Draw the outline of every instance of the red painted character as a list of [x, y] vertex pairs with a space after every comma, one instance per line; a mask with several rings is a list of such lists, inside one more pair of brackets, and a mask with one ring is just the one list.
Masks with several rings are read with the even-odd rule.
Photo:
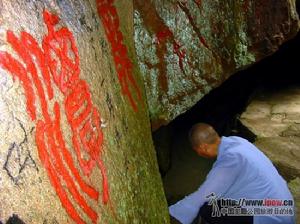
[[[118, 73], [118, 77], [122, 90], [123, 94], [127, 96], [134, 110], [138, 112], [137, 102], [142, 100], [141, 92], [133, 76], [132, 67], [132, 63], [128, 55], [127, 47], [123, 43], [123, 36], [121, 32], [119, 27], [120, 23], [117, 11], [113, 4], [115, 0], [97, 0], [97, 7], [99, 16], [101, 19], [105, 32], [107, 38], [110, 44], [117, 73]], [[131, 88], [135, 92], [137, 100], [135, 99], [132, 93], [129, 88]]]
[[[103, 201], [106, 205], [109, 199], [108, 181], [106, 175], [105, 168], [101, 159], [101, 151], [103, 143], [103, 134], [99, 124], [101, 124], [100, 115], [97, 109], [93, 104], [89, 88], [86, 82], [79, 78], [80, 72], [78, 52], [73, 35], [65, 26], [56, 30], [56, 26], [59, 22], [59, 18], [45, 10], [43, 14], [48, 31], [48, 35], [44, 37], [41, 50], [38, 43], [29, 33], [21, 32], [20, 38], [17, 38], [13, 32], [7, 30], [7, 41], [23, 61], [24, 65], [14, 58], [7, 52], [0, 51], [0, 66], [11, 73], [14, 79], [18, 78], [24, 88], [28, 113], [32, 120], [36, 122], [36, 142], [40, 159], [47, 171], [50, 180], [63, 206], [71, 218], [77, 223], [85, 223], [74, 205], [75, 202], [80, 209], [88, 216], [93, 223], [97, 223], [98, 215], [85, 198], [85, 196], [97, 202], [99, 197], [98, 191], [93, 187], [89, 185], [81, 173], [87, 176], [92, 172], [97, 164], [102, 174], [103, 188]], [[70, 149], [67, 148], [61, 129], [61, 107], [56, 100], [52, 109], [50, 103], [54, 96], [52, 84], [53, 82], [65, 97], [64, 108], [66, 112], [67, 119], [73, 134], [72, 140], [74, 148], [81, 171], [76, 168]], [[90, 157], [87, 159], [83, 159], [83, 150]], [[36, 105], [40, 105], [41, 110], [41, 114], [38, 114]], [[64, 187], [66, 185], [70, 198]]]
[[163, 44], [170, 39], [172, 40], [173, 44], [173, 52], [178, 56], [178, 60], [179, 66], [182, 72], [183, 71], [184, 71], [183, 65], [183, 61], [186, 56], [186, 52], [183, 48], [182, 50], [180, 44], [176, 41], [174, 35], [171, 30], [167, 27], [166, 28], [156, 33], [157, 43], [158, 45]]

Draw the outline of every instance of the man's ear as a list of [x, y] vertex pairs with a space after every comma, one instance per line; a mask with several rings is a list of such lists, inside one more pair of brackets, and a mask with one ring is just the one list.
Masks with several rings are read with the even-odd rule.
[[202, 150], [206, 152], [208, 151], [208, 144], [204, 143], [202, 145]]

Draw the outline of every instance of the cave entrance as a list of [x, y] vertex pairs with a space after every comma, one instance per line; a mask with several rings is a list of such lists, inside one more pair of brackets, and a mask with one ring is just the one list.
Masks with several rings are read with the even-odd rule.
[[[237, 135], [245, 138], [252, 142], [254, 141], [256, 136], [247, 128], [242, 124], [240, 119], [241, 115], [256, 97], [265, 96], [287, 89], [292, 88], [300, 89], [299, 61], [300, 55], [300, 33], [294, 39], [282, 45], [276, 53], [248, 68], [232, 76], [219, 87], [213, 90], [203, 98], [193, 107], [188, 111], [177, 118], [168, 125], [161, 128], [153, 133], [153, 137], [157, 153], [160, 170], [168, 203], [172, 204], [197, 189], [204, 180], [214, 161], [201, 158], [190, 148], [188, 141], [188, 132], [191, 126], [198, 122], [205, 122], [211, 124], [218, 132], [222, 136]], [[300, 124], [300, 116], [299, 120], [294, 122]], [[300, 128], [297, 136], [300, 138]]]

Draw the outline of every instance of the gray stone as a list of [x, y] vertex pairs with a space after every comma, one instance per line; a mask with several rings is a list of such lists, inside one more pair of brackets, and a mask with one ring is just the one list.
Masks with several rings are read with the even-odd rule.
[[299, 28], [299, 22], [294, 1], [277, 0], [275, 5], [273, 0], [260, 0], [228, 1], [218, 0], [213, 2], [193, 0], [189, 1], [183, 0], [173, 0], [167, 1], [155, 0], [146, 2], [142, 0], [134, 0], [134, 36], [138, 63], [144, 80], [152, 125], [153, 130], [168, 123], [176, 117], [190, 108], [212, 89], [218, 86], [234, 73], [249, 66], [276, 51], [283, 42], [295, 36]]
[[[145, 96], [139, 95], [137, 89], [144, 94], [144, 88], [137, 68], [131, 69], [131, 64], [135, 64], [133, 37], [133, 6], [131, 1], [71, 0], [58, 1], [50, 0], [29, 1], [19, 0], [0, 0], [0, 223], [31, 223], [35, 224], [96, 223], [130, 224], [147, 223], [170, 223], [167, 206], [152, 140], [151, 129]], [[113, 56], [121, 52], [111, 46], [112, 40], [107, 38], [105, 34], [108, 29], [97, 10], [96, 2], [100, 4], [111, 4], [106, 9], [109, 28], [121, 47], [123, 64], [115, 66]], [[109, 194], [109, 201], [103, 197], [106, 187]], [[119, 79], [117, 72], [121, 70], [126, 73]], [[47, 63], [41, 63], [44, 56], [49, 56]], [[134, 108], [129, 96], [133, 97], [136, 107]], [[48, 91], [52, 87], [53, 95]], [[83, 159], [87, 164], [80, 163]], [[128, 86], [129, 92], [124, 91]]]
[[269, 92], [265, 91], [254, 97], [253, 101], [249, 105], [246, 110], [241, 116], [240, 120], [242, 124], [252, 132], [256, 137], [254, 144], [267, 155], [277, 168], [279, 172], [293, 188], [292, 192], [296, 201], [297, 211], [297, 217], [300, 217], [299, 206], [300, 201], [299, 196], [299, 184], [298, 184], [300, 176], [300, 117], [300, 87], [296, 86], [292, 86], [281, 90]]

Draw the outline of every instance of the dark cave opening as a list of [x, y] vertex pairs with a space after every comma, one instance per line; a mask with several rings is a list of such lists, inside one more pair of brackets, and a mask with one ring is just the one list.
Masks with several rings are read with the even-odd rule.
[[[166, 196], [169, 204], [172, 204], [181, 198], [197, 189], [204, 180], [214, 161], [208, 161], [207, 159], [199, 158], [191, 149], [188, 142], [188, 132], [192, 125], [198, 122], [203, 122], [211, 124], [221, 136], [236, 135], [243, 137], [251, 141], [255, 140], [255, 136], [239, 123], [239, 116], [245, 109], [255, 95], [262, 91], [277, 91], [291, 85], [300, 87], [299, 65], [300, 43], [300, 33], [295, 38], [283, 44], [276, 53], [268, 57], [244, 70], [240, 71], [233, 75], [220, 86], [212, 91], [204, 97], [193, 107], [188, 111], [178, 117], [167, 126], [162, 127], [153, 133], [154, 142], [157, 153], [160, 171], [163, 179]], [[296, 7], [299, 9], [299, 1]]]

